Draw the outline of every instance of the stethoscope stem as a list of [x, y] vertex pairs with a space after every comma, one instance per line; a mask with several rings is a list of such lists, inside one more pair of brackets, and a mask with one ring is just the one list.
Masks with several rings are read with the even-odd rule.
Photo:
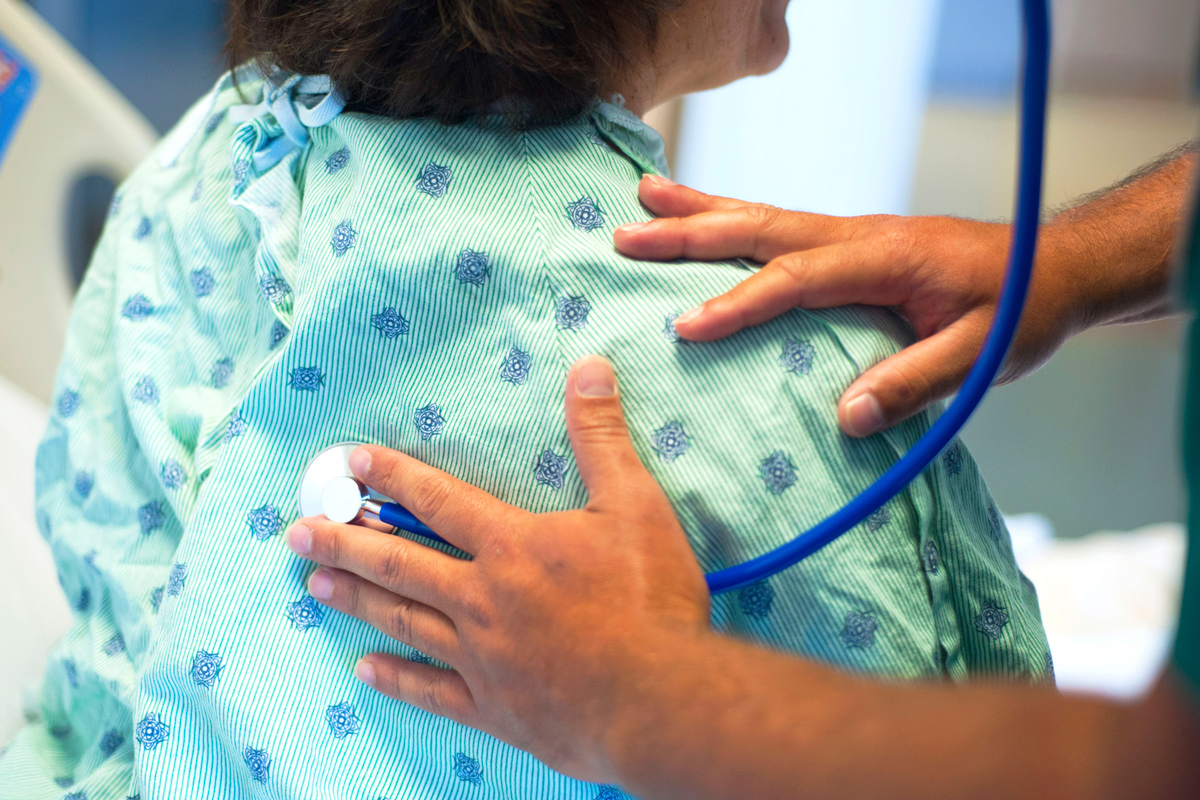
[[380, 503], [372, 498], [363, 502], [363, 510], [376, 516], [384, 523], [405, 531], [445, 544], [449, 543], [416, 518], [413, 514], [403, 507], [394, 503]]
[[324, 516], [331, 521], [344, 524], [353, 523], [364, 512], [379, 518], [383, 523], [435, 542], [449, 544], [402, 506], [371, 493], [370, 489], [353, 475], [349, 467], [349, 455], [360, 445], [356, 442], [343, 442], [323, 449], [310, 463], [301, 481], [298, 503], [302, 516]]

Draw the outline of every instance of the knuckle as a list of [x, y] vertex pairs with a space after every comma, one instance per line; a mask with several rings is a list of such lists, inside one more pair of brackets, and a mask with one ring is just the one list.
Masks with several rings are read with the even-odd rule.
[[849, 231], [850, 238], [854, 238], [858, 233], [866, 231], [874, 231], [892, 224], [900, 222], [904, 219], [898, 215], [882, 214], [870, 214], [846, 219], [842, 221], [850, 224]]
[[588, 442], [604, 442], [618, 439], [626, 433], [623, 418], [613, 406], [613, 401], [603, 401], [602, 405], [594, 406], [579, 418], [575, 427], [576, 433]]
[[775, 222], [781, 213], [779, 208], [765, 204], [751, 204], [741, 207], [739, 210], [746, 218], [749, 223], [756, 227], [765, 227]]
[[767, 266], [783, 274], [793, 281], [798, 282], [801, 278], [807, 267], [808, 263], [803, 253], [790, 253], [777, 257]]
[[321, 526], [321, 530], [314, 530], [314, 551], [320, 543], [320, 552], [324, 561], [332, 565], [336, 565], [342, 563], [344, 544], [341, 531], [335, 526]]
[[786, 239], [788, 223], [791, 213], [766, 204], [756, 204], [742, 209], [750, 224], [750, 257], [760, 262], [766, 261], [772, 256], [778, 254], [778, 243], [772, 243], [776, 239]]
[[[892, 373], [896, 376], [891, 391], [881, 393], [881, 400], [892, 408], [885, 408], [885, 412], [894, 415], [902, 414], [908, 409], [922, 407], [932, 401], [932, 383], [923, 370], [908, 362], [899, 362]], [[891, 402], [886, 402], [890, 394]]]
[[407, 499], [409, 510], [428, 524], [437, 517], [440, 511], [448, 500], [450, 492], [447, 483], [438, 475], [426, 475], [417, 479], [410, 487], [410, 493]]
[[421, 693], [422, 706], [428, 711], [439, 716], [446, 716], [446, 706], [443, 691], [443, 683], [440, 676], [432, 676], [422, 682]]
[[459, 610], [462, 616], [476, 627], [486, 630], [492, 626], [493, 620], [490, 602], [480, 590], [468, 590], [461, 595], [458, 602]]
[[408, 555], [405, 549], [390, 541], [382, 549], [375, 560], [372, 572], [375, 583], [398, 592], [403, 588], [406, 578], [409, 565]]
[[335, 594], [340, 594], [342, 599], [342, 605], [345, 611], [354, 616], [359, 616], [362, 609], [362, 598], [360, 584], [357, 580], [335, 580]]
[[676, 219], [663, 223], [667, 232], [664, 238], [664, 243], [670, 243], [674, 247], [664, 247], [664, 251], [671, 254], [701, 252], [711, 239], [711, 231], [710, 226], [705, 224], [702, 218], [687, 217]]
[[875, 235], [876, 243], [880, 246], [892, 257], [899, 260], [905, 260], [916, 251], [919, 237], [913, 227], [901, 218], [887, 221], [879, 226]]
[[519, 557], [517, 542], [519, 534], [510, 524], [499, 524], [492, 527], [487, 533], [481, 543], [481, 551], [486, 551], [491, 557], [501, 561], [510, 561]]
[[402, 642], [409, 643], [413, 632], [413, 602], [405, 598], [398, 598], [391, 606], [386, 613], [384, 624], [386, 633], [392, 638]]

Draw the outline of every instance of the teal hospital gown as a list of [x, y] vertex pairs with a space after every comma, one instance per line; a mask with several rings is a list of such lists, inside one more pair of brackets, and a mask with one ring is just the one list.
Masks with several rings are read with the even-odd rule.
[[[639, 177], [665, 169], [659, 137], [618, 105], [600, 103], [571, 123], [519, 132], [490, 117], [451, 126], [328, 109], [317, 80], [219, 83], [121, 189], [73, 313], [51, 420], [37, 459], [39, 523], [53, 550], [76, 620], [49, 663], [39, 704], [0, 760], [0, 798], [146, 798], [617, 798], [621, 790], [573, 781], [493, 738], [377, 694], [351, 675], [357, 658], [378, 650], [427, 658], [305, 594], [312, 565], [289, 552], [281, 534], [297, 516], [297, 481], [310, 457], [331, 444], [354, 439], [397, 448], [521, 507], [540, 512], [582, 507], [587, 498], [566, 436], [563, 402], [565, 372], [584, 353], [603, 353], [615, 364], [637, 453], [664, 488], [706, 571], [740, 563], [794, 537], [842, 505], [897, 459], [932, 422], [928, 413], [864, 441], [841, 436], [834, 417], [838, 395], [858, 374], [910, 341], [911, 332], [887, 309], [796, 310], [724, 341], [700, 344], [678, 341], [671, 320], [750, 275], [745, 264], [638, 263], [613, 251], [613, 227], [650, 218], [636, 197]], [[1002, 520], [966, 448], [955, 442], [917, 481], [858, 528], [791, 570], [713, 601], [713, 627], [857, 672], [902, 679], [1051, 681], [1051, 663], [1032, 585], [1018, 572]]]

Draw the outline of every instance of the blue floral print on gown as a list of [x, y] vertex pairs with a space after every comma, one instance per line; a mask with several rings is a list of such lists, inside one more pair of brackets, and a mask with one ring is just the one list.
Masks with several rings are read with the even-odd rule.
[[408, 333], [410, 324], [398, 312], [395, 308], [388, 307], [371, 318], [372, 325], [379, 330], [382, 335], [389, 339]]
[[460, 253], [456, 270], [456, 276], [460, 282], [481, 286], [485, 283], [490, 271], [490, 264], [487, 253], [467, 249]]
[[523, 384], [528, 376], [531, 363], [531, 355], [526, 352], [514, 347], [505, 358], [501, 373], [502, 380], [517, 385]]
[[138, 508], [138, 516], [140, 529], [143, 534], [147, 535], [162, 527], [166, 519], [164, 510], [160, 502], [156, 501], [152, 501]]
[[342, 739], [350, 735], [357, 733], [360, 727], [360, 721], [355, 714], [352, 706], [344, 702], [329, 707], [326, 712], [326, 718], [329, 726], [335, 738]]
[[193, 660], [192, 671], [192, 678], [197, 685], [211, 689], [215, 684], [223, 667], [220, 655], [216, 653], [209, 653], [201, 649], [196, 654]]

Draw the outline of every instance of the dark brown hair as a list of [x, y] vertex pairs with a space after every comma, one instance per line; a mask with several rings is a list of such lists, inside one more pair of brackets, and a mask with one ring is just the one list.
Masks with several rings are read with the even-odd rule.
[[352, 109], [398, 117], [432, 117], [449, 124], [495, 110], [497, 102], [516, 127], [555, 123], [579, 114], [627, 65], [627, 54], [653, 45], [660, 11], [677, 3], [673, 0], [230, 0], [228, 56], [232, 66], [252, 59], [296, 73], [329, 75]]

